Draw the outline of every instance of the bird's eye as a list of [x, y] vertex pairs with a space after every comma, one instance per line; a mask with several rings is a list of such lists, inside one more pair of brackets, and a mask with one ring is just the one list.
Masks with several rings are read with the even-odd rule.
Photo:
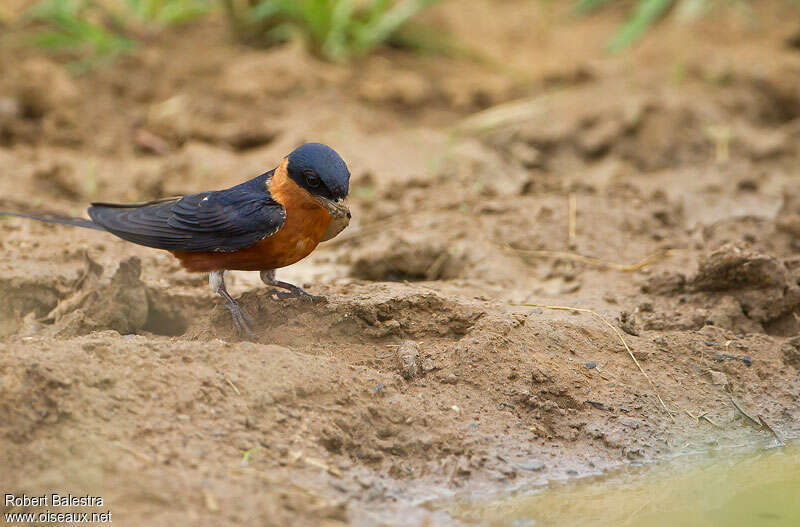
[[320, 180], [319, 176], [312, 171], [306, 171], [304, 174], [306, 181], [307, 185], [312, 188], [315, 188], [319, 186]]

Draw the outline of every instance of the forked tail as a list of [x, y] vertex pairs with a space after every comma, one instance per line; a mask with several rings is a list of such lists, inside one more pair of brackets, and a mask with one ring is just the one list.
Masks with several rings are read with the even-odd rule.
[[108, 232], [104, 227], [88, 219], [68, 216], [52, 213], [39, 213], [35, 212], [23, 213], [16, 213], [0, 211], [0, 216], [6, 216], [26, 218], [40, 221], [50, 223], [67, 225], [98, 230]]

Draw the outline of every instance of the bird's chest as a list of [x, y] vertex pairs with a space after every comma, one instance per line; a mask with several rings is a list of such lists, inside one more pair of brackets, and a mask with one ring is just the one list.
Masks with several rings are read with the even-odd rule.
[[300, 203], [285, 203], [286, 217], [284, 224], [278, 232], [258, 243], [255, 247], [265, 268], [277, 268], [290, 265], [308, 256], [320, 242], [327, 230], [331, 220], [330, 214], [317, 204], [304, 201]]

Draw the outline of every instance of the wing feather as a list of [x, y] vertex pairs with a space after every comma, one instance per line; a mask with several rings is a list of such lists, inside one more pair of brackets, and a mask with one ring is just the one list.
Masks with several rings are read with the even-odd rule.
[[89, 214], [93, 221], [119, 237], [137, 244], [166, 250], [190, 252], [221, 251], [233, 251], [251, 246], [278, 231], [284, 223], [285, 209], [269, 195], [266, 182], [272, 173], [268, 173], [226, 190], [207, 192], [133, 206], [98, 203], [89, 208]]

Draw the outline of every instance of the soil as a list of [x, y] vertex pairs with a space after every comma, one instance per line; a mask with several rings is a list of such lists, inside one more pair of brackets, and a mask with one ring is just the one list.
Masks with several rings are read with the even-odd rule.
[[60, 491], [103, 497], [117, 523], [155, 525], [458, 525], [435, 501], [458, 495], [480, 495], [667, 457], [679, 452], [774, 440], [768, 427], [752, 427], [732, 403], [765, 421], [784, 440], [800, 433], [800, 243], [800, 58], [797, 17], [786, 16], [784, 2], [763, 2], [747, 14], [736, 10], [691, 23], [668, 21], [623, 55], [609, 56], [601, 46], [622, 18], [615, 10], [579, 20], [554, 3], [467, 1], [437, 6], [424, 18], [496, 61], [492, 62], [387, 50], [347, 66], [320, 62], [295, 45], [258, 50], [233, 43], [219, 20], [167, 31], [127, 58], [79, 77], [68, 76], [57, 59], [26, 48], [0, 48], [0, 209], [82, 213], [88, 201], [138, 201], [228, 186], [272, 168], [296, 145], [311, 140], [329, 143], [347, 160], [352, 170], [350, 228], [278, 277], [328, 297], [323, 303], [275, 299], [253, 273], [231, 273], [230, 288], [256, 321], [254, 342], [238, 340], [222, 300], [209, 291], [206, 276], [185, 273], [169, 255], [129, 244], [102, 233], [13, 219], [0, 220], [0, 489], [29, 495]]

